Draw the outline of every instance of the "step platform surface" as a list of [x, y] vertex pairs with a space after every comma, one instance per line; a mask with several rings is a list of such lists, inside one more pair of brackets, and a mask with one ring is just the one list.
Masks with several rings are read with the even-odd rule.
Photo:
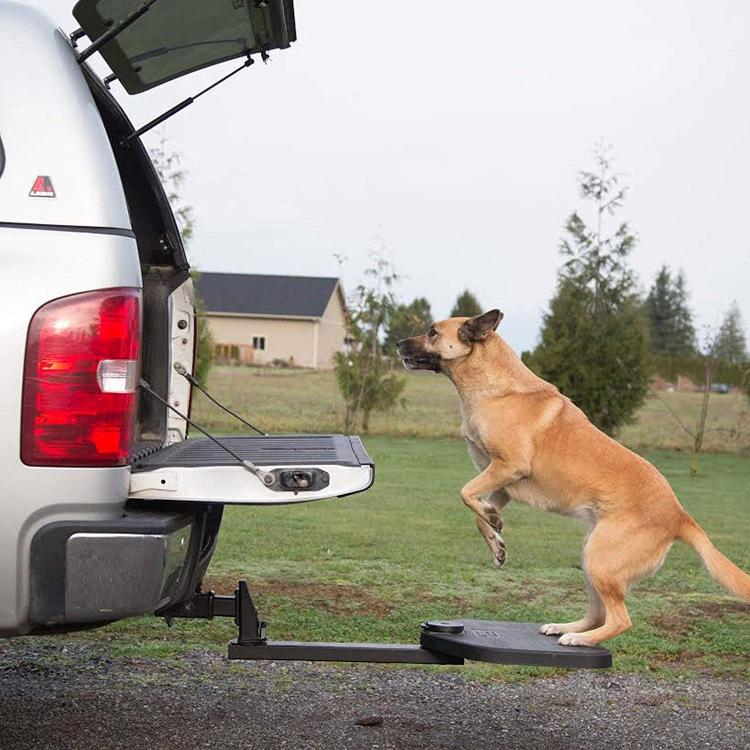
[[[474, 660], [505, 664], [570, 668], [609, 668], [612, 664], [611, 651], [602, 647], [561, 646], [557, 642], [558, 636], [547, 636], [539, 633], [539, 625], [530, 623], [500, 622], [468, 619], [435, 624], [440, 630], [422, 626], [420, 641], [422, 647], [442, 654]], [[451, 623], [464, 626], [460, 632], [449, 632]]]

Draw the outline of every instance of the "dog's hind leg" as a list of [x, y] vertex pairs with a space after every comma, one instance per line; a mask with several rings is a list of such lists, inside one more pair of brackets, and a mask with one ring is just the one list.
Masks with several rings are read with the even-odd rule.
[[553, 623], [540, 626], [540, 632], [546, 635], [560, 635], [570, 633], [582, 633], [601, 626], [605, 620], [605, 613], [603, 605], [599, 596], [592, 586], [588, 578], [587, 573], [585, 579], [586, 588], [589, 598], [587, 613], [582, 619], [567, 623]]
[[631, 621], [624, 600], [626, 589], [622, 582], [613, 578], [597, 577], [593, 584], [601, 599], [605, 614], [604, 622], [600, 626], [586, 630], [567, 631], [557, 640], [561, 645], [584, 646], [592, 646], [623, 633], [631, 627]]
[[600, 600], [604, 610], [604, 621], [596, 627], [578, 632], [569, 631], [560, 636], [560, 645], [586, 646], [595, 645], [622, 633], [630, 628], [631, 622], [624, 599], [630, 583], [644, 575], [655, 572], [661, 565], [672, 541], [671, 530], [661, 525], [644, 525], [642, 520], [610, 518], [599, 522], [588, 538], [584, 552], [584, 567], [590, 584]]

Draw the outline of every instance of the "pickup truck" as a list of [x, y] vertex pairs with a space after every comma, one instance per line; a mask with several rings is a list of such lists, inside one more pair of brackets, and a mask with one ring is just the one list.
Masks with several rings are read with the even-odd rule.
[[[0, 370], [0, 449], [2, 521], [0, 528], [0, 637], [78, 629], [173, 608], [194, 595], [215, 548], [224, 505], [297, 502], [345, 495], [366, 489], [373, 481], [373, 466], [358, 438], [325, 435], [232, 437], [217, 443], [206, 437], [187, 438], [196, 332], [195, 303], [189, 265], [175, 219], [145, 146], [111, 90], [135, 95], [193, 71], [237, 58], [242, 68], [272, 50], [288, 48], [296, 37], [292, 0], [248, 1], [80, 0], [72, 11], [80, 28], [68, 35], [28, 4], [0, 1], [0, 336], [3, 364]], [[86, 61], [98, 52], [113, 72], [103, 81]]]

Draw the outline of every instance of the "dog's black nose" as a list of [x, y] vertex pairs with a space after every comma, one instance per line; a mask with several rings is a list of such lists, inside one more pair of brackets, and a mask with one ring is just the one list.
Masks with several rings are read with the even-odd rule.
[[403, 340], [398, 340], [396, 343], [396, 348], [399, 353], [401, 352], [402, 348], [402, 346], [406, 343], [407, 339], [401, 339]]

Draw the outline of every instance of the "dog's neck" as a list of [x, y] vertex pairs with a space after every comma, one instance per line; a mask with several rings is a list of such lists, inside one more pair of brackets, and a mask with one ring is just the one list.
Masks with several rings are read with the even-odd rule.
[[468, 355], [443, 364], [443, 372], [450, 378], [462, 399], [467, 400], [485, 397], [489, 395], [502, 396], [516, 393], [536, 391], [551, 386], [528, 369], [509, 345], [497, 333], [490, 333], [484, 341], [475, 343]]

